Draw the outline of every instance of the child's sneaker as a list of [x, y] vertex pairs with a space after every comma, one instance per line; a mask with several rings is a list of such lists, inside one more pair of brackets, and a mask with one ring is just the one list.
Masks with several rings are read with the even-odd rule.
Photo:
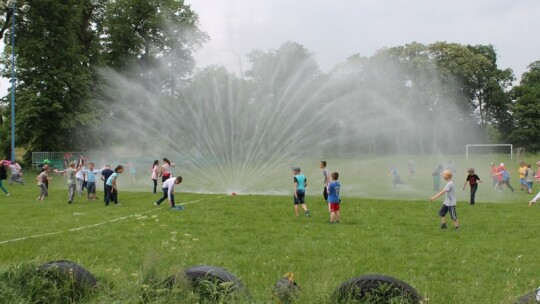
[[11, 194], [9, 193], [7, 193], [6, 196], [7, 197], [11, 196]]
[[159, 204], [156, 202], [153, 204], [158, 207], [159, 207]]
[[447, 224], [441, 224], [441, 227], [439, 228], [443, 229], [447, 229]]
[[305, 216], [309, 218], [310, 216], [310, 211], [308, 210], [305, 211]]
[[460, 227], [458, 226], [456, 227], [454, 227], [455, 232], [456, 231], [459, 231], [460, 229]]

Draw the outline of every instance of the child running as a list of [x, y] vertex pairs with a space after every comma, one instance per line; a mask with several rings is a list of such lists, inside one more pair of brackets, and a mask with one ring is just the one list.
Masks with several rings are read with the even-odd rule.
[[3, 180], [6, 180], [7, 178], [7, 170], [6, 165], [7, 167], [7, 162], [2, 160], [1, 162], [0, 160], [0, 189], [4, 192], [6, 196], [10, 196], [10, 194], [7, 190], [3, 185]]
[[292, 169], [294, 176], [294, 204], [295, 214], [297, 218], [299, 215], [299, 205], [301, 205], [304, 210], [305, 217], [310, 217], [310, 212], [308, 208], [305, 203], [305, 190], [307, 186], [307, 180], [304, 175], [300, 173], [301, 169], [298, 167], [293, 167]]
[[109, 177], [106, 182], [106, 192], [107, 192], [105, 200], [105, 206], [109, 206], [109, 202], [111, 201], [113, 202], [115, 206], [119, 206], [118, 199], [118, 195], [117, 182], [116, 182], [118, 175], [122, 173], [124, 169], [124, 165], [119, 165], [114, 169], [114, 173], [112, 173]]
[[441, 219], [441, 229], [447, 229], [446, 217], [445, 219], [447, 213], [450, 212], [450, 215], [454, 223], [454, 227], [456, 230], [460, 229], [459, 222], [457, 217], [456, 208], [457, 201], [456, 197], [454, 184], [452, 180], [452, 172], [449, 170], [445, 170], [441, 173], [444, 179], [447, 183], [444, 188], [438, 193], [435, 196], [431, 197], [431, 201], [434, 201], [445, 193], [446, 195], [444, 202], [439, 212]]
[[340, 183], [338, 182], [339, 174], [338, 172], [332, 172], [331, 175], [331, 181], [328, 187], [328, 201], [330, 208], [331, 213], [330, 214], [330, 224], [339, 223], [340, 221], [340, 205], [341, 201], [340, 196]]
[[463, 191], [464, 191], [467, 183], [469, 183], [470, 187], [470, 205], [474, 205], [475, 203], [475, 195], [478, 188], [478, 183], [481, 182], [480, 178], [475, 173], [474, 168], [469, 168], [467, 177], [463, 187]]
[[176, 206], [175, 204], [174, 193], [174, 189], [175, 185], [179, 184], [183, 181], [181, 176], [176, 176], [178, 177], [171, 177], [164, 182], [162, 187], [163, 195], [159, 200], [154, 203], [157, 207], [158, 206], [166, 199], [168, 199], [170, 205], [172, 210], [181, 210], [185, 209], [181, 206]]

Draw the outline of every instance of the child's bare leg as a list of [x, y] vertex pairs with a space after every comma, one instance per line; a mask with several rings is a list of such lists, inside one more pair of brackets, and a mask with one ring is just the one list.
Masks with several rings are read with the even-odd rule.
[[306, 205], [307, 204], [303, 204], [301, 205], [304, 211], [307, 211], [308, 209]]
[[298, 218], [299, 214], [299, 209], [298, 205], [295, 205], [294, 207], [295, 211], [295, 214]]
[[454, 226], [455, 228], [459, 228], [460, 227], [458, 219], [457, 218], [454, 222]]
[[336, 211], [336, 221], [338, 221], [339, 223], [340, 219], [340, 211]]

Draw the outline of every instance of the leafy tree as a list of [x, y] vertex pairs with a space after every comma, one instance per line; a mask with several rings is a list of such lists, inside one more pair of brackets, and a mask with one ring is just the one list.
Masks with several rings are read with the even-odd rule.
[[[16, 95], [17, 108], [16, 117], [16, 128], [17, 142], [27, 147], [29, 151], [48, 151], [62, 149], [75, 149], [84, 148], [88, 145], [93, 145], [92, 130], [97, 108], [95, 103], [91, 102], [92, 71], [90, 67], [92, 52], [92, 42], [95, 36], [91, 26], [91, 20], [82, 18], [94, 7], [90, 0], [28, 0], [31, 9], [17, 20], [16, 73], [17, 80]], [[11, 46], [6, 46], [8, 52]]]
[[515, 143], [536, 151], [540, 151], [540, 144], [537, 139], [540, 138], [540, 61], [535, 61], [528, 66], [528, 71], [523, 74], [519, 86], [514, 87], [512, 91], [512, 95], [515, 101], [512, 109], [514, 121], [515, 121], [513, 131], [510, 132], [509, 139]]

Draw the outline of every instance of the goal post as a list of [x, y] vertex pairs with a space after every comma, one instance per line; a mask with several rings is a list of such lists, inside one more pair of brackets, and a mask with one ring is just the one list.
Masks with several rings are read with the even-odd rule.
[[510, 149], [510, 159], [513, 159], [513, 145], [511, 144], [467, 144], [466, 147], [466, 159], [470, 158], [469, 157], [469, 148], [472, 147], [509, 147]]

